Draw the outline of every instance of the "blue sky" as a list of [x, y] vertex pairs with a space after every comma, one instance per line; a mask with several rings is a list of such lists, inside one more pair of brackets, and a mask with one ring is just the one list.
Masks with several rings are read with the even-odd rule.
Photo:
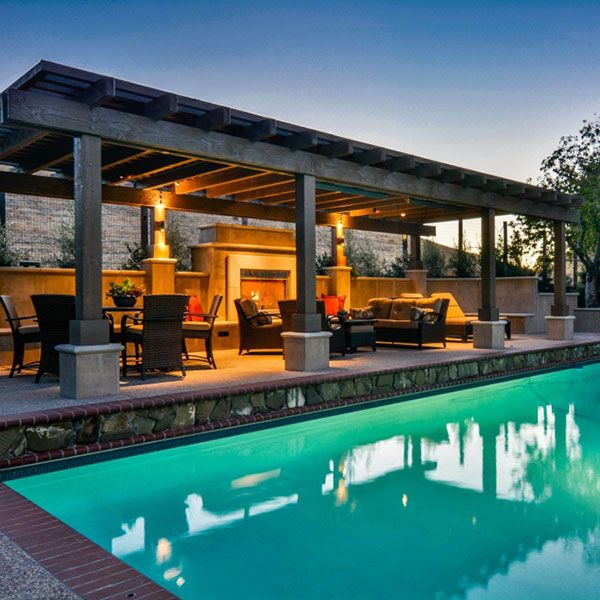
[[[430, 2], [374, 1], [368, 2], [236, 1], [220, 2], [188, 1], [27, 1], [0, 0], [0, 87], [4, 88], [41, 58], [58, 61], [393, 148], [521, 180], [537, 176], [541, 159], [552, 151], [561, 135], [577, 131], [582, 120], [600, 112], [600, 2], [569, 1]], [[448, 242], [453, 230], [444, 227], [443, 241]]]

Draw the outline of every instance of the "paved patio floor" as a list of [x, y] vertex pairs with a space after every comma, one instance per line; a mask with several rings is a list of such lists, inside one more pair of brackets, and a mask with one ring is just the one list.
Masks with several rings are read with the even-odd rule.
[[[187, 377], [181, 378], [178, 373], [163, 375], [149, 375], [144, 382], [132, 369], [129, 376], [121, 382], [120, 395], [110, 399], [139, 398], [195, 390], [220, 389], [259, 382], [291, 379], [316, 374], [285, 372], [281, 354], [258, 353], [240, 356], [232, 349], [215, 352], [218, 370], [209, 369], [204, 363], [190, 361], [187, 365]], [[433, 347], [420, 350], [408, 347], [379, 346], [377, 352], [366, 350], [344, 357], [334, 354], [330, 364], [332, 373], [357, 375], [380, 370], [414, 366], [421, 364], [444, 363], [500, 352], [496, 350], [474, 349], [471, 343], [450, 342], [446, 349]], [[67, 400], [59, 396], [58, 378], [44, 377], [39, 385], [34, 383], [32, 374], [22, 374], [12, 379], [8, 379], [8, 369], [0, 367], [0, 416], [53, 408], [106, 401], [106, 398], [91, 398], [84, 401]], [[560, 346], [566, 343], [547, 340], [543, 335], [525, 335], [519, 334], [507, 342], [504, 352], [516, 352]], [[600, 334], [576, 334], [575, 342], [600, 342]]]

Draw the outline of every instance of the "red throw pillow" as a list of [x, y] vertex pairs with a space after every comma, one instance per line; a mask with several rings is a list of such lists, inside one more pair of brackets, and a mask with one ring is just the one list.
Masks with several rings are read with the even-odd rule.
[[339, 310], [339, 300], [337, 296], [333, 295], [328, 295], [322, 294], [321, 296], [324, 301], [325, 305], [325, 312], [327, 316], [336, 315]]
[[338, 296], [339, 308], [338, 310], [344, 310], [344, 306], [346, 298], [345, 294], [344, 296]]
[[187, 309], [188, 315], [187, 313], [186, 320], [189, 321], [204, 321], [204, 317], [196, 316], [197, 314], [204, 313], [202, 306], [197, 295], [191, 295], [188, 302]]

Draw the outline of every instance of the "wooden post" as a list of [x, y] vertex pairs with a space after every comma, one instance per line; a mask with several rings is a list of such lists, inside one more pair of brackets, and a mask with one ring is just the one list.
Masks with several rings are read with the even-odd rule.
[[5, 226], [6, 224], [6, 197], [5, 193], [1, 192], [0, 193], [0, 225]]
[[100, 345], [109, 343], [109, 332], [108, 321], [102, 317], [102, 242], [101, 219], [102, 196], [101, 185], [101, 137], [85, 134], [74, 137], [74, 175], [75, 221], [76, 289], [76, 320], [70, 323], [70, 342], [74, 345]]
[[297, 313], [292, 316], [292, 327], [295, 332], [309, 333], [321, 331], [321, 319], [316, 310], [316, 219], [315, 196], [315, 177], [310, 175], [298, 174], [295, 179], [296, 209], [296, 253], [297, 287]]
[[464, 250], [464, 227], [463, 220], [459, 218], [458, 223], [458, 251], [461, 252]]
[[498, 321], [499, 317], [499, 311], [496, 305], [496, 285], [495, 240], [495, 210], [491, 208], [482, 209], [481, 228], [481, 306], [478, 311], [479, 321]]
[[410, 235], [410, 262], [409, 269], [414, 270], [421, 270], [424, 268], [423, 263], [421, 256], [421, 237], [417, 235]]
[[150, 245], [154, 244], [154, 210], [150, 207], [141, 207], [141, 246], [146, 256], [148, 256]]
[[330, 227], [331, 241], [331, 250], [330, 248], [331, 256], [331, 266], [338, 266], [337, 257], [337, 227]]
[[569, 308], [567, 303], [566, 288], [566, 229], [564, 221], [554, 221], [554, 303], [551, 308], [551, 316], [569, 316]]
[[503, 225], [503, 263], [505, 271], [504, 274], [507, 275], [508, 259], [508, 222], [504, 220]]

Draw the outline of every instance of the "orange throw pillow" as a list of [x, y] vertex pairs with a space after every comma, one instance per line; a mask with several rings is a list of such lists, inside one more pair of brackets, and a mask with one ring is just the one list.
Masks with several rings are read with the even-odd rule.
[[195, 316], [200, 313], [204, 313], [203, 309], [197, 295], [191, 295], [188, 301], [186, 321], [204, 321], [204, 317]]

